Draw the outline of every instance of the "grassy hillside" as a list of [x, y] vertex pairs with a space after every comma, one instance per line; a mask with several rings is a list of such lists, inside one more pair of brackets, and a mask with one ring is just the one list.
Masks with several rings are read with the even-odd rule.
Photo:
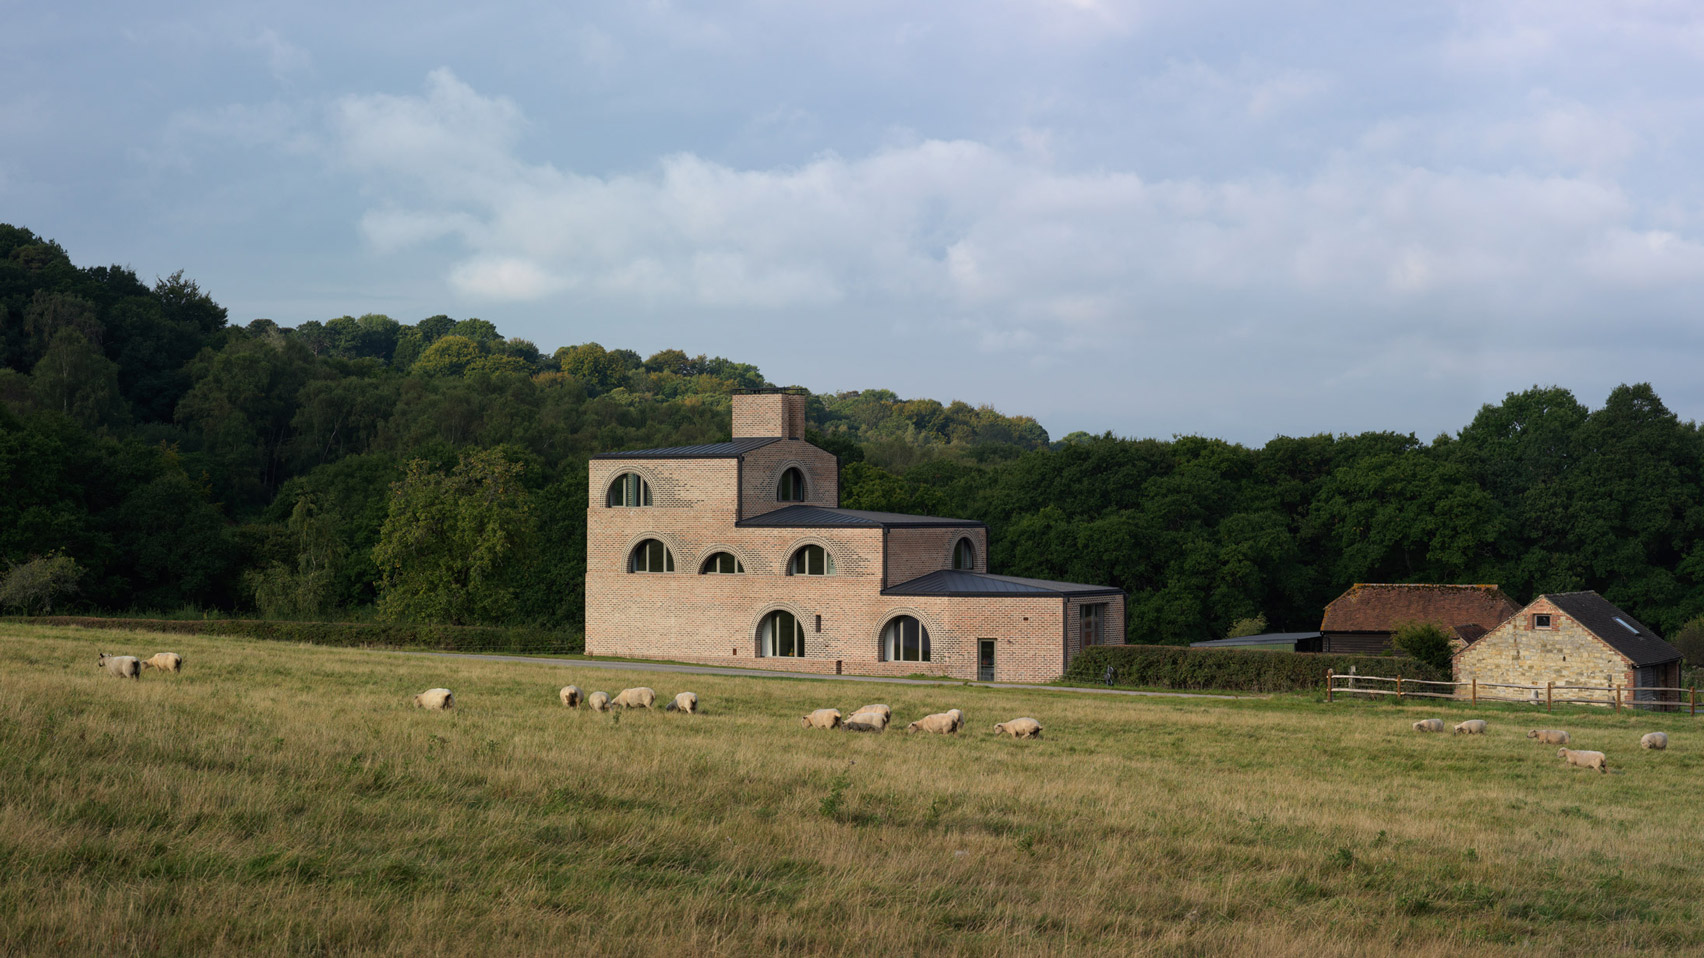
[[[1444, 955], [1512, 952], [1694, 954], [1704, 947], [1704, 860], [1690, 845], [1704, 751], [1704, 727], [1682, 717], [1582, 712], [1550, 723], [1609, 753], [1616, 775], [1569, 769], [1525, 737], [1526, 713], [1485, 711], [1493, 730], [1483, 738], [1414, 735], [1407, 724], [1422, 715], [1467, 716], [1466, 709], [1320, 704], [1300, 699], [1228, 702], [599, 671], [216, 639], [4, 625], [0, 636], [0, 953], [582, 954], [1097, 954]], [[959, 738], [807, 732], [797, 722], [807, 708], [888, 701], [900, 721], [956, 706], [968, 711], [971, 729]], [[616, 690], [629, 685], [698, 692], [709, 715], [570, 713], [555, 702], [557, 687]], [[126, 683], [95, 672], [96, 650], [182, 652], [186, 672]], [[1041, 718], [1048, 736], [1037, 743], [995, 739], [988, 726], [1019, 714]], [[410, 708], [411, 693], [440, 684], [456, 690], [460, 708], [444, 715]], [[1640, 732], [1668, 729], [1668, 753], [1639, 752]]]

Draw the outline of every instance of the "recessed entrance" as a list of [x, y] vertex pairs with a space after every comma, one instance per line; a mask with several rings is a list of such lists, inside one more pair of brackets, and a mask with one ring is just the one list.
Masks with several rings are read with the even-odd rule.
[[995, 639], [984, 638], [978, 640], [978, 652], [977, 681], [993, 682], [995, 677]]

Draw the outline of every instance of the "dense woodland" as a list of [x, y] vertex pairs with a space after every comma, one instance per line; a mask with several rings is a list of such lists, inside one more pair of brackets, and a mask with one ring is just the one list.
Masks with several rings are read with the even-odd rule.
[[[0, 600], [18, 610], [249, 614], [580, 628], [587, 456], [602, 451], [728, 439], [731, 391], [770, 384], [751, 364], [669, 350], [648, 357], [591, 342], [546, 353], [480, 319], [433, 316], [409, 325], [378, 314], [282, 327], [262, 318], [240, 326], [182, 271], [148, 285], [126, 266], [77, 267], [62, 247], [19, 227], [0, 225]], [[1324, 605], [1354, 581], [1496, 582], [1520, 602], [1544, 591], [1594, 588], [1658, 629], [1671, 632], [1704, 612], [1704, 435], [1669, 411], [1648, 385], [1619, 386], [1593, 411], [1561, 387], [1535, 387], [1483, 408], [1460, 432], [1428, 441], [1393, 433], [1275, 438], [1258, 449], [1190, 435], [1166, 440], [1073, 434], [1054, 442], [1036, 421], [962, 403], [904, 400], [883, 389], [811, 397], [811, 438], [842, 456], [844, 506], [977, 518], [990, 526], [993, 571], [1121, 586], [1130, 593], [1129, 640], [1173, 644], [1220, 636], [1235, 622], [1262, 615], [1271, 629], [1316, 628]]]

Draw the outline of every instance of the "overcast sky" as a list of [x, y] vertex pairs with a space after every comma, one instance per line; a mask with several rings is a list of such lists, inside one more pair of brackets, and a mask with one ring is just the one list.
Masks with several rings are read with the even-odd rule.
[[740, 2], [79, 3], [0, 3], [0, 218], [62, 242], [79, 264], [127, 263], [147, 280], [183, 268], [243, 323], [264, 316], [285, 325], [379, 311], [409, 324], [434, 313], [481, 317], [546, 349], [591, 340], [648, 354], [668, 346], [756, 363], [772, 381], [825, 391], [877, 387], [1037, 416], [1056, 438], [1077, 429], [1148, 437], [1192, 432], [1258, 444], [1273, 436], [1388, 429], [1429, 437], [1465, 426], [1481, 404], [1535, 384], [1564, 386], [1595, 408], [1617, 383], [1649, 381], [1683, 419], [1704, 412], [1704, 176], [1704, 6], [1689, 2], [1327, 3], [1302, 0], [1055, 0]]

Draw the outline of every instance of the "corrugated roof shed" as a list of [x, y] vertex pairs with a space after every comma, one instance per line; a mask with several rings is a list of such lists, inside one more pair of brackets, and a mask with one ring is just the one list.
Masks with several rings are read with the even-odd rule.
[[681, 459], [704, 458], [736, 458], [761, 447], [780, 441], [779, 437], [740, 438], [729, 442], [688, 446], [635, 450], [594, 454], [591, 459]]
[[1122, 594], [1122, 590], [1112, 587], [1005, 576], [957, 570], [939, 570], [884, 590], [883, 595], [898, 596], [980, 596], [985, 597], [1039, 595], [1074, 596], [1115, 595]]
[[1542, 596], [1632, 661], [1636, 667], [1663, 664], [1681, 659], [1682, 652], [1594, 591], [1583, 591]]
[[1327, 606], [1320, 626], [1321, 632], [1392, 632], [1404, 624], [1414, 622], [1434, 623], [1448, 629], [1471, 624], [1488, 632], [1520, 610], [1521, 606], [1508, 597], [1495, 585], [1395, 584], [1357, 583]]
[[1190, 643], [1190, 647], [1197, 648], [1273, 647], [1294, 649], [1295, 643], [1301, 640], [1318, 639], [1323, 633], [1317, 632], [1271, 633], [1194, 642]]
[[935, 517], [837, 508], [809, 505], [792, 505], [739, 521], [735, 525], [746, 527], [953, 527], [980, 528], [986, 524], [975, 520]]

